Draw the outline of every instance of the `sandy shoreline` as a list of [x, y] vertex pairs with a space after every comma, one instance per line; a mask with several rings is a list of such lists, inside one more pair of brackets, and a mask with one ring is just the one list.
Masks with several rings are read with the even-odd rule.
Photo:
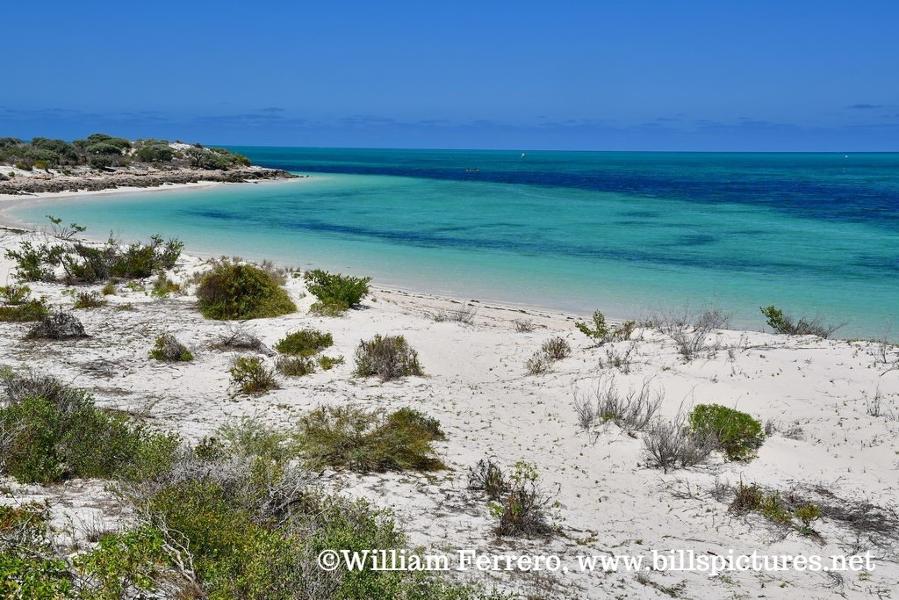
[[49, 200], [74, 199], [89, 197], [126, 194], [174, 192], [195, 189], [206, 189], [219, 186], [246, 186], [266, 184], [279, 184], [303, 182], [313, 180], [311, 176], [305, 175], [290, 179], [266, 179], [242, 182], [204, 181], [185, 183], [165, 183], [161, 185], [152, 187], [140, 187], [128, 186], [98, 190], [86, 190], [55, 192], [40, 192], [28, 194], [0, 194], [0, 226], [23, 228], [27, 228], [26, 225], [8, 215], [8, 211], [20, 205], [30, 202]]
[[[49, 192], [25, 196], [0, 194], [0, 229], [25, 232], [41, 232], [34, 224], [21, 221], [11, 216], [8, 211], [22, 204], [30, 202], [52, 201], [109, 195], [157, 193], [174, 192], [195, 189], [204, 189], [225, 185], [230, 186], [281, 185], [315, 181], [315, 176], [306, 175], [295, 179], [264, 180], [241, 183], [217, 182], [204, 182], [181, 184], [167, 184], [162, 186], [147, 188], [122, 188], [97, 191]], [[558, 317], [571, 320], [583, 318], [588, 315], [567, 311], [562, 311], [537, 304], [504, 302], [495, 300], [467, 299], [456, 296], [430, 293], [413, 287], [376, 285], [372, 288], [384, 292], [400, 294], [411, 297], [435, 299], [453, 304], [464, 304], [470, 302], [492, 308], [516, 313]], [[188, 250], [196, 258], [208, 259], [219, 257], [221, 253]], [[106, 236], [93, 236], [86, 234], [82, 237], [90, 242], [102, 243], [106, 240]], [[284, 264], [278, 266], [289, 267], [293, 265]]]

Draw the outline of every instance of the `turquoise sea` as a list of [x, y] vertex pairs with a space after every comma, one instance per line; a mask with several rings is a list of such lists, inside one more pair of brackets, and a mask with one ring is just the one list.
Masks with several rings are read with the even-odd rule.
[[503, 301], [587, 313], [598, 307], [612, 317], [636, 317], [658, 310], [719, 306], [732, 313], [734, 325], [758, 328], [763, 323], [758, 306], [773, 303], [791, 312], [847, 323], [840, 336], [899, 334], [899, 154], [673, 153], [384, 150], [239, 147], [253, 162], [313, 176], [297, 181], [150, 193], [115, 194], [21, 205], [11, 213], [20, 220], [40, 224], [48, 212], [85, 225], [97, 237], [112, 231], [127, 239], [158, 233], [181, 238], [194, 250], [372, 275], [378, 284], [484, 300]]

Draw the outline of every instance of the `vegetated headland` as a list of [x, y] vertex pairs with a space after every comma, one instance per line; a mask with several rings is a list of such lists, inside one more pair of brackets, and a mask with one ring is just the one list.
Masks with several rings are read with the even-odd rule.
[[96, 133], [71, 142], [35, 136], [30, 142], [11, 137], [0, 137], [0, 194], [19, 195], [103, 190], [127, 187], [145, 188], [171, 184], [186, 184], [204, 182], [221, 182], [236, 183], [260, 180], [293, 178], [297, 176], [286, 171], [255, 166], [246, 157], [222, 148], [154, 139], [130, 140], [101, 133]]

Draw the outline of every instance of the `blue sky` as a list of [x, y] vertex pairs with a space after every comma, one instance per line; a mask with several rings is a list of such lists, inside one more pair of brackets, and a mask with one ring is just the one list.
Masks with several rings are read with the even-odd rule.
[[226, 144], [329, 146], [682, 150], [899, 150], [899, 2], [762, 1], [494, 2], [249, 2], [157, 1], [136, 3], [48, 0], [36, 7], [21, 1], [4, 6], [0, 50], [6, 58], [0, 80], [0, 135], [76, 137], [98, 130], [131, 137], [161, 137]]

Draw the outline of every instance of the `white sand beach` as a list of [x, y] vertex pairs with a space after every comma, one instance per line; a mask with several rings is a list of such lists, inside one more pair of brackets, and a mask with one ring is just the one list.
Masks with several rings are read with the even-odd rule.
[[[414, 408], [438, 419], [447, 439], [436, 444], [448, 469], [419, 475], [413, 472], [371, 474], [325, 471], [320, 476], [323, 486], [392, 509], [414, 546], [430, 551], [452, 553], [467, 549], [490, 555], [559, 555], [567, 570], [459, 572], [453, 576], [493, 583], [529, 598], [854, 598], [890, 598], [899, 588], [896, 519], [899, 473], [899, 348], [884, 343], [776, 335], [757, 331], [713, 330], [688, 362], [678, 351], [672, 336], [651, 325], [638, 326], [629, 339], [597, 345], [575, 328], [575, 316], [376, 288], [361, 308], [332, 319], [307, 312], [313, 301], [301, 277], [287, 276], [286, 289], [300, 310], [283, 317], [253, 320], [240, 325], [270, 346], [290, 331], [311, 326], [334, 335], [328, 354], [345, 356], [344, 364], [301, 377], [279, 377], [280, 388], [259, 396], [236, 395], [227, 372], [237, 353], [212, 347], [235, 324], [204, 319], [196, 309], [190, 281], [206, 264], [187, 250], [168, 276], [187, 291], [164, 300], [149, 295], [150, 280], [131, 289], [121, 284], [103, 307], [74, 311], [91, 337], [51, 343], [23, 340], [29, 324], [0, 323], [0, 364], [50, 375], [94, 393], [99, 405], [135, 415], [154, 428], [175, 432], [195, 442], [225, 423], [250, 416], [277, 428], [293, 428], [300, 416], [317, 407], [353, 404], [376, 409]], [[580, 427], [574, 400], [611, 387], [624, 393], [646, 387], [662, 398], [658, 416], [667, 420], [695, 405], [717, 403], [748, 413], [765, 424], [766, 438], [752, 461], [728, 462], [717, 452], [699, 466], [665, 471], [648, 466], [642, 431], [629, 431], [609, 422]], [[468, 468], [488, 457], [508, 470], [519, 460], [535, 465], [542, 485], [557, 503], [552, 513], [559, 532], [551, 538], [499, 538], [484, 494], [468, 489]], [[603, 573], [579, 569], [576, 556], [644, 555], [675, 550], [693, 551], [698, 555], [871, 555], [876, 568], [832, 573], [793, 570], [706, 572], [663, 568]], [[54, 486], [27, 486], [4, 480], [2, 502], [9, 505], [36, 498], [49, 501], [56, 526], [78, 539], [79, 531], [114, 526], [125, 517], [102, 482], [77, 480]], [[740, 482], [817, 503], [825, 509], [811, 536], [773, 523], [758, 513], [736, 515], [727, 509]], [[353, 376], [356, 345], [376, 334], [402, 334], [418, 352], [425, 375], [386, 382]], [[160, 363], [146, 358], [153, 340], [161, 333], [175, 334], [196, 356], [190, 363]], [[572, 351], [540, 375], [529, 375], [525, 364], [545, 341], [559, 335]], [[31, 283], [33, 294], [60, 308], [72, 308], [72, 294], [61, 284]], [[13, 249], [44, 234], [0, 231], [0, 250]], [[840, 509], [860, 515], [893, 515], [881, 528], [842, 516]], [[0, 256], [0, 284], [14, 283], [13, 261]]]

